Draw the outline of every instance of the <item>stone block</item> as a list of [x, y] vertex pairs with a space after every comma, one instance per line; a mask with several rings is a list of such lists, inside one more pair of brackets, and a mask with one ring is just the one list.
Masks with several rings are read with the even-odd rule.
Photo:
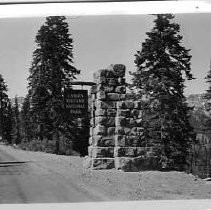
[[131, 128], [135, 127], [136, 125], [136, 120], [135, 120], [132, 118], [128, 118], [126, 119], [127, 121], [127, 126]]
[[96, 109], [109, 109], [116, 108], [116, 103], [113, 101], [104, 101], [96, 100]]
[[92, 136], [93, 136], [94, 132], [94, 128], [92, 127], [90, 127], [89, 131], [89, 135]]
[[143, 121], [142, 119], [136, 119], [136, 122], [137, 126], [141, 126]]
[[120, 95], [117, 93], [107, 93], [107, 100], [117, 101], [120, 100]]
[[138, 118], [139, 114], [139, 110], [137, 109], [131, 109], [131, 114], [130, 112], [131, 116], [133, 116], [134, 118]]
[[115, 158], [93, 158], [92, 161], [92, 169], [96, 170], [111, 169], [115, 168], [114, 159]]
[[106, 98], [106, 93], [103, 91], [99, 91], [98, 93], [97, 91], [96, 98], [99, 100], [105, 100]]
[[115, 146], [120, 147], [125, 147], [126, 136], [124, 135], [115, 135]]
[[90, 125], [91, 127], [95, 127], [95, 118], [91, 118], [90, 121]]
[[134, 107], [134, 102], [132, 101], [127, 101], [126, 100], [125, 105], [128, 109], [133, 109]]
[[107, 133], [107, 128], [104, 126], [100, 125], [96, 125], [96, 126], [97, 127], [93, 128], [93, 135], [106, 135]]
[[120, 116], [123, 117], [129, 117], [130, 115], [130, 109], [117, 109], [117, 116], [120, 117]]
[[127, 127], [122, 128], [124, 129], [124, 134], [127, 135], [131, 135], [131, 128]]
[[159, 149], [153, 146], [148, 146], [146, 149], [146, 157], [151, 157], [160, 156], [160, 152], [161, 153]]
[[138, 137], [140, 141], [140, 145], [145, 145], [146, 141], [145, 135], [143, 130], [142, 132], [138, 133], [137, 136]]
[[113, 70], [109, 70], [109, 72], [108, 77], [111, 78], [116, 78], [115, 72]]
[[137, 167], [139, 171], [150, 170], [161, 170], [162, 168], [162, 167], [159, 161], [159, 157], [149, 157], [139, 156], [134, 159], [135, 163], [135, 164]]
[[104, 91], [104, 90], [106, 86], [103, 84], [97, 84], [96, 87], [96, 93], [100, 91]]
[[114, 156], [117, 157], [136, 157], [136, 147], [115, 147], [114, 152]]
[[105, 109], [96, 109], [95, 114], [94, 112], [95, 116], [95, 117], [102, 116], [106, 116], [107, 112]]
[[116, 115], [116, 109], [107, 109], [107, 116], [110, 117], [115, 117]]
[[134, 172], [138, 171], [138, 166], [137, 168], [136, 162], [134, 158], [122, 157], [115, 157], [115, 167], [116, 169], [128, 172]]
[[115, 129], [115, 134], [120, 135], [125, 135], [125, 133], [124, 128], [120, 126], [116, 126]]
[[134, 108], [136, 109], [140, 109], [138, 110], [142, 109], [142, 102], [140, 101], [135, 101], [134, 104]]
[[108, 86], [104, 88], [105, 93], [110, 93], [115, 92], [115, 88], [112, 86]]
[[144, 128], [142, 127], [137, 127], [137, 135], [143, 135]]
[[104, 76], [100, 76], [95, 78], [94, 77], [94, 82], [98, 84], [106, 84], [106, 77]]
[[118, 126], [126, 126], [127, 124], [126, 117], [121, 117], [119, 116], [115, 118], [115, 125]]
[[96, 100], [96, 92], [95, 94], [91, 94], [91, 100], [94, 101]]
[[115, 125], [115, 117], [108, 117], [107, 120], [106, 126], [110, 127], [114, 127]]
[[139, 110], [139, 113], [138, 118], [142, 118], [143, 116], [143, 111], [141, 110]]
[[108, 126], [107, 131], [108, 136], [114, 136], [115, 134], [115, 127], [109, 127]]
[[93, 145], [93, 146], [98, 147], [113, 147], [115, 144], [114, 138], [107, 136], [109, 137], [104, 137], [97, 135], [99, 136], [94, 136], [92, 137]]
[[[102, 140], [102, 135], [94, 135], [92, 136], [93, 142], [96, 142], [100, 140], [101, 138]], [[96, 146], [95, 144], [94, 146]]]
[[95, 117], [95, 125], [106, 125], [107, 123], [107, 117], [101, 116], [97, 116], [99, 117]]
[[106, 77], [103, 77], [103, 76], [99, 78], [99, 84], [106, 84]]
[[137, 127], [133, 127], [132, 129], [131, 127], [131, 133], [130, 131], [131, 135], [137, 135], [138, 134], [137, 129]]
[[126, 93], [126, 98], [128, 99], [132, 99], [133, 101], [136, 96], [135, 93]]
[[103, 137], [101, 141], [101, 145], [107, 147], [114, 147], [115, 145], [114, 138], [107, 137]]
[[116, 93], [125, 94], [126, 92], [126, 87], [124, 86], [117, 86], [115, 90]]
[[96, 110], [102, 109], [106, 109], [106, 103], [100, 100], [96, 100], [95, 102]]
[[97, 86], [97, 92], [100, 91], [104, 91], [106, 93], [111, 93], [115, 91], [115, 88], [113, 86], [109, 86], [100, 84]]
[[96, 94], [97, 92], [97, 85], [93, 85], [91, 88], [90, 92], [92, 93], [90, 94]]
[[121, 101], [127, 100], [126, 99], [126, 94], [119, 94], [120, 100]]
[[117, 79], [113, 78], [108, 78], [107, 77], [106, 82], [109, 86], [117, 86], [118, 84], [118, 83]]
[[125, 78], [119, 77], [118, 79], [118, 83], [121, 85], [125, 85]]
[[114, 155], [114, 147], [89, 147], [89, 156], [93, 158], [112, 158]]
[[119, 77], [125, 77], [125, 73], [126, 69], [125, 65], [121, 64], [117, 64], [113, 65], [113, 70], [116, 76]]
[[126, 106], [124, 101], [119, 101], [115, 103], [117, 104], [116, 105], [117, 109], [126, 109]]
[[138, 136], [133, 135], [129, 135], [125, 137], [125, 147], [136, 147], [140, 146], [140, 140]]
[[107, 77], [116, 77], [115, 73], [113, 69], [113, 65], [112, 64], [110, 65], [106, 68], [108, 71]]
[[89, 137], [89, 145], [93, 145], [93, 137], [91, 137], [93, 136]]
[[147, 148], [145, 147], [136, 147], [136, 151], [135, 154], [136, 152], [136, 157], [141, 156], [146, 156], [147, 152], [149, 152]]
[[107, 137], [109, 138], [104, 137], [106, 138], [101, 138], [103, 139], [99, 142], [99, 146], [106, 147], [114, 147], [115, 145], [114, 139], [112, 138]]

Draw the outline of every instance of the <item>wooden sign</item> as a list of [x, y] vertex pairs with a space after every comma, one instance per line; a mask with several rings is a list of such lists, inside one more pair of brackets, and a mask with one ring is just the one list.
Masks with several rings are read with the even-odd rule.
[[67, 89], [64, 94], [65, 104], [65, 108], [70, 116], [74, 117], [75, 118], [82, 118], [86, 116], [87, 116], [88, 110], [88, 91], [86, 90], [79, 90]]

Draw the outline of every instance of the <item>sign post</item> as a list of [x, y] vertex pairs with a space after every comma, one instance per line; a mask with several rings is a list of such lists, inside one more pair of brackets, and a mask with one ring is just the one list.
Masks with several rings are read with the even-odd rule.
[[75, 138], [73, 141], [73, 149], [78, 152], [83, 156], [88, 154], [88, 149], [89, 129], [90, 121], [89, 117], [88, 102], [88, 90], [83, 90], [83, 86], [92, 86], [96, 84], [92, 82], [74, 81], [72, 81], [70, 85], [73, 86], [82, 86], [82, 89], [65, 89], [64, 92], [64, 106], [66, 117], [76, 125], [74, 132], [75, 136]]
[[67, 117], [70, 120], [76, 125], [74, 132], [75, 137], [73, 140], [73, 149], [78, 152], [82, 155], [86, 155], [87, 153], [87, 147], [89, 134], [88, 111], [88, 92], [89, 91], [85, 90], [66, 89], [64, 93], [64, 103], [65, 113]]

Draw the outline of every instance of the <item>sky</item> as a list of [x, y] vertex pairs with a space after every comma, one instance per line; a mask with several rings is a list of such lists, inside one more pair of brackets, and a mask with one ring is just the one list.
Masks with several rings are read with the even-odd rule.
[[[150, 31], [153, 26], [154, 17], [150, 15], [113, 15], [111, 16], [87, 16], [67, 17], [70, 33], [72, 34], [74, 49], [73, 48], [74, 58], [74, 66], [81, 70], [81, 74], [77, 79], [84, 81], [93, 81], [93, 72], [107, 67], [111, 64], [121, 63], [126, 65], [127, 79], [129, 71], [135, 71], [134, 56], [137, 50], [141, 50], [141, 44], [147, 37], [146, 32]], [[31, 64], [33, 51], [36, 49], [35, 38], [37, 32], [41, 26], [45, 21], [45, 17], [38, 17], [36, 18], [14, 18], [0, 19], [0, 73], [4, 78], [8, 86], [8, 96], [13, 97], [16, 95], [21, 96], [25, 96], [27, 92], [27, 78], [29, 74], [29, 68]], [[193, 75], [197, 79], [185, 83], [187, 87], [184, 94], [195, 94], [202, 93], [206, 90], [207, 86], [204, 79], [209, 69], [211, 56], [211, 29], [210, 24], [211, 14], [198, 14], [176, 14], [174, 21], [180, 24], [181, 28], [180, 34], [183, 36], [183, 44], [187, 49], [191, 49], [190, 54], [192, 55], [191, 66]]]

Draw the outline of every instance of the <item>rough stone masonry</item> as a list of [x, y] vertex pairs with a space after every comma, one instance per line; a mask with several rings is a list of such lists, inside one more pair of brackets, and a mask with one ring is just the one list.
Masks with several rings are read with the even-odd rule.
[[100, 70], [93, 74], [96, 85], [91, 88], [92, 102], [90, 135], [88, 152], [87, 165], [92, 169], [120, 169], [124, 171], [138, 171], [148, 169], [154, 169], [158, 167], [159, 163], [156, 154], [156, 148], [147, 145], [143, 138], [143, 135], [141, 102], [127, 99], [125, 76], [125, 66], [121, 64], [110, 65], [107, 69]]

